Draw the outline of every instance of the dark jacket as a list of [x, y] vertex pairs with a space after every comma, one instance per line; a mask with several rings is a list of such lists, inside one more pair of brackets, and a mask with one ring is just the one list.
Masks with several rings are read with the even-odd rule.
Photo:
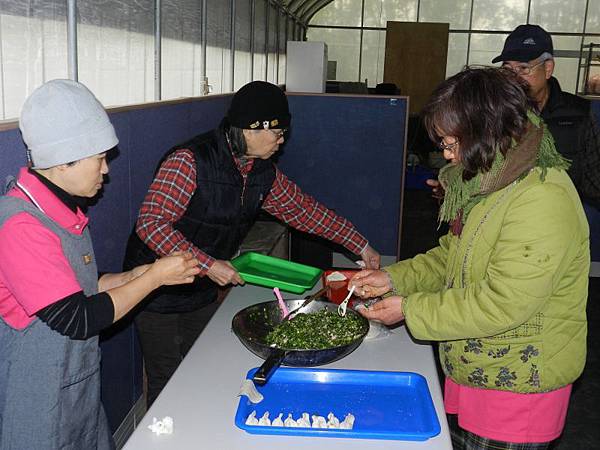
[[[192, 197], [184, 214], [173, 226], [184, 235], [187, 240], [209, 255], [217, 259], [227, 260], [234, 256], [255, 220], [264, 200], [269, 193], [275, 177], [275, 168], [271, 161], [257, 159], [245, 182], [238, 170], [224, 135], [223, 127], [196, 137], [185, 143], [174, 147], [164, 156], [159, 165], [172, 153], [178, 149], [188, 149], [193, 152], [196, 163], [196, 181], [197, 189]], [[163, 313], [184, 312], [192, 311], [215, 300], [217, 296], [217, 285], [206, 276], [197, 278], [191, 285], [171, 286], [162, 287], [151, 294], [144, 304], [147, 311]], [[138, 236], [134, 229], [130, 236], [124, 264], [126, 269], [154, 261], [158, 257]]]
[[548, 80], [550, 91], [548, 100], [541, 113], [555, 140], [558, 151], [572, 162], [569, 173], [583, 201], [600, 207], [600, 132], [589, 101], [585, 99], [569, 93], [563, 92], [557, 80], [553, 77]]

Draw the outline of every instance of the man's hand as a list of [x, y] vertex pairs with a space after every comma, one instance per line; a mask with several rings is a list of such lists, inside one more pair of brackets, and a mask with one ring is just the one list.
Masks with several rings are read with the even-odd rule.
[[443, 200], [445, 195], [445, 192], [441, 184], [438, 180], [431, 179], [427, 179], [426, 184], [431, 187], [432, 187], [432, 195], [435, 199], [439, 200]]
[[214, 262], [206, 274], [209, 278], [219, 285], [224, 286], [228, 284], [238, 285], [239, 284], [244, 284], [244, 282], [237, 271], [229, 261], [219, 260], [215, 260]]
[[369, 245], [368, 244], [360, 255], [362, 259], [365, 264], [365, 269], [380, 269], [380, 258], [381, 260], [380, 254]]
[[354, 293], [362, 298], [369, 298], [382, 296], [392, 289], [390, 278], [386, 272], [379, 270], [363, 270], [354, 275], [349, 282], [348, 288], [355, 287]]
[[404, 298], [400, 296], [392, 296], [384, 299], [367, 308], [358, 308], [357, 311], [369, 320], [376, 320], [388, 325], [392, 325], [402, 321], [405, 318], [403, 313], [402, 306]]

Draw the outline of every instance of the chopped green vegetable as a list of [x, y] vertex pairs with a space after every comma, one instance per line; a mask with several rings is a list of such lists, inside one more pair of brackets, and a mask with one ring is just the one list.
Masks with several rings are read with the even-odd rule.
[[361, 336], [365, 331], [364, 322], [357, 316], [353, 314], [347, 314], [344, 318], [334, 312], [324, 309], [314, 313], [300, 313], [291, 320], [283, 322], [273, 329], [266, 337], [266, 343], [273, 347], [288, 349], [308, 349], [315, 350], [329, 348], [348, 344]]

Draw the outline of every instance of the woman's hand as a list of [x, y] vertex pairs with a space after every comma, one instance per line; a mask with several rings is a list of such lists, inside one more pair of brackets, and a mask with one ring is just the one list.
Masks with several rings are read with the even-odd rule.
[[130, 271], [130, 277], [128, 281], [134, 280], [135, 279], [144, 274], [152, 265], [153, 264], [142, 264], [144, 265], [137, 266]]
[[349, 290], [353, 285], [355, 288], [355, 294], [363, 298], [369, 298], [382, 296], [392, 290], [392, 287], [390, 279], [387, 273], [381, 270], [363, 270], [354, 275], [349, 282]]
[[150, 265], [146, 272], [153, 275], [159, 286], [162, 285], [172, 285], [193, 283], [195, 275], [199, 274], [200, 270], [198, 266], [198, 261], [190, 252], [176, 252], [170, 255], [160, 258]]
[[380, 258], [381, 260], [380, 254], [369, 245], [368, 244], [360, 255], [362, 260], [365, 264], [365, 269], [380, 269]]
[[358, 308], [357, 311], [369, 320], [376, 320], [388, 325], [392, 325], [402, 321], [405, 318], [403, 313], [402, 306], [404, 298], [400, 296], [392, 296], [384, 299], [367, 308]]
[[239, 284], [244, 284], [244, 282], [237, 271], [229, 261], [221, 260], [215, 260], [213, 264], [207, 272], [207, 276], [216, 283], [221, 286], [224, 286], [228, 284], [238, 285]]

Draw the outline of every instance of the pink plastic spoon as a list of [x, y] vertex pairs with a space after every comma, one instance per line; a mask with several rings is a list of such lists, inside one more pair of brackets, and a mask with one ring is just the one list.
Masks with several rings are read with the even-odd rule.
[[273, 290], [275, 294], [276, 298], [277, 296], [279, 306], [282, 312], [283, 317], [287, 316], [289, 312], [287, 307], [281, 295], [280, 291], [278, 287], [275, 287]]

